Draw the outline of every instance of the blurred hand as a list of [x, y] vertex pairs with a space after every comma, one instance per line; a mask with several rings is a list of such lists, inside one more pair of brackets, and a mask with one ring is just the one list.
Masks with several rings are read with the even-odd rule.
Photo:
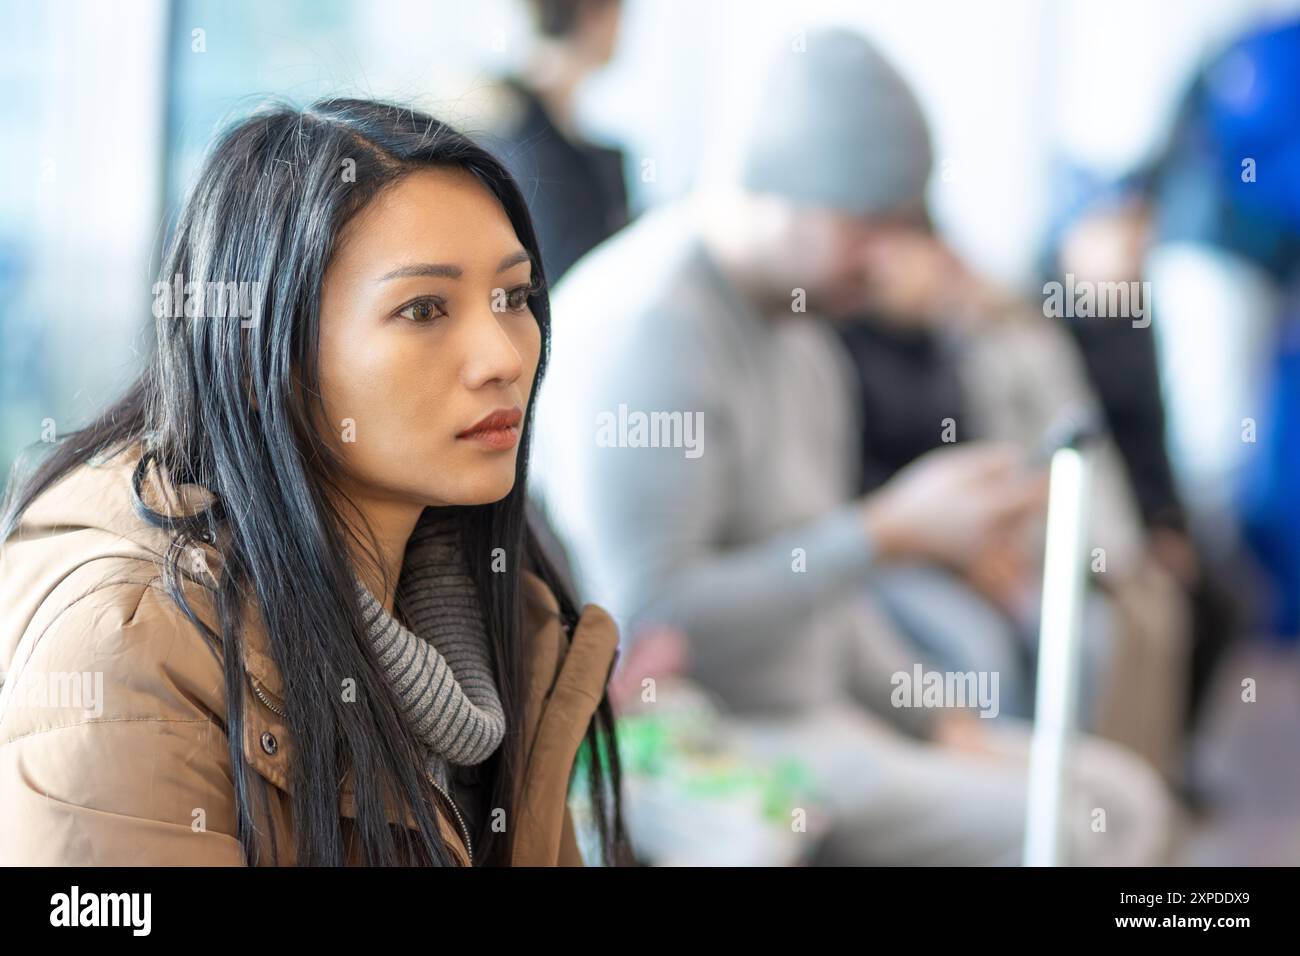
[[984, 724], [985, 719], [965, 710], [940, 711], [934, 723], [932, 742], [941, 747], [963, 753], [981, 756], [994, 756], [999, 752], [993, 745], [988, 731]]
[[886, 485], [865, 499], [863, 518], [882, 558], [901, 561], [916, 560], [934, 562], [960, 571], [966, 568], [992, 543], [1016, 532], [1025, 520], [1041, 511], [1046, 501], [1047, 473], [1025, 470], [1019, 451], [1000, 445], [977, 444], [933, 450], [901, 470]]
[[976, 556], [963, 570], [963, 578], [973, 589], [1007, 613], [1016, 617], [1032, 593], [1035, 576], [1028, 550], [1022, 536], [1011, 538], [1000, 538], [993, 541]]

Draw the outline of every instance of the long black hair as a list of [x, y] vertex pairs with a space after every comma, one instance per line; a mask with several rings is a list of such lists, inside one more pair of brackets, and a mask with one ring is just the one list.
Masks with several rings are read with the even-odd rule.
[[[12, 480], [0, 526], [0, 542], [8, 538], [32, 500], [80, 463], [138, 442], [166, 475], [207, 488], [216, 498], [213, 508], [180, 518], [136, 507], [172, 535], [164, 566], [169, 593], [224, 658], [229, 739], [241, 843], [249, 863], [277, 861], [279, 849], [256, 838], [254, 793], [265, 808], [267, 792], [243, 759], [243, 609], [254, 598], [277, 664], [286, 676], [286, 717], [296, 742], [291, 770], [295, 857], [303, 865], [340, 865], [349, 858], [340, 818], [339, 780], [351, 769], [356, 788], [355, 841], [368, 864], [449, 863], [418, 743], [384, 685], [368, 647], [349, 557], [364, 543], [329, 503], [341, 490], [342, 463], [316, 425], [325, 420], [318, 378], [319, 290], [344, 225], [383, 190], [421, 167], [457, 167], [472, 173], [499, 201], [531, 259], [536, 279], [529, 303], [543, 335], [534, 395], [546, 368], [550, 316], [541, 258], [525, 200], [503, 165], [473, 141], [432, 117], [405, 107], [354, 99], [331, 99], [302, 110], [280, 105], [261, 110], [224, 133], [204, 165], [163, 257], [160, 282], [249, 283], [252, 321], [161, 317], [156, 323], [156, 348], [126, 394], [85, 428], [67, 434], [27, 477]], [[524, 569], [539, 575], [557, 596], [564, 626], [571, 630], [578, 616], [573, 597], [538, 545], [525, 516], [526, 474], [534, 408], [531, 399], [521, 433], [514, 490], [496, 504], [457, 508], [466, 556], [480, 595], [508, 729], [521, 726], [525, 707]], [[606, 695], [587, 730], [591, 803], [604, 863], [626, 860], [612, 711]], [[505, 810], [506, 833], [494, 833], [488, 813], [473, 838], [476, 865], [508, 863], [514, 788], [523, 769], [520, 735], [512, 732], [483, 767], [491, 808]], [[179, 558], [197, 541], [211, 542], [223, 530], [223, 566], [213, 595], [218, 633], [198, 619], [179, 584]], [[385, 806], [410, 812], [417, 828], [389, 825]], [[356, 702], [344, 702], [337, 691], [346, 677], [357, 680]], [[508, 573], [491, 573], [492, 549], [505, 548]]]

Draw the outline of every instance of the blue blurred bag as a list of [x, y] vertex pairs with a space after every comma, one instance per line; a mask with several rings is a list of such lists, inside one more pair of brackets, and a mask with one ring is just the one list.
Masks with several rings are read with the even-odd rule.
[[1266, 400], [1258, 425], [1256, 454], [1248, 456], [1241, 493], [1241, 515], [1246, 540], [1268, 576], [1271, 594], [1266, 595], [1266, 619], [1260, 623], [1274, 634], [1293, 641], [1300, 633], [1300, 309], [1292, 309], [1283, 321]]

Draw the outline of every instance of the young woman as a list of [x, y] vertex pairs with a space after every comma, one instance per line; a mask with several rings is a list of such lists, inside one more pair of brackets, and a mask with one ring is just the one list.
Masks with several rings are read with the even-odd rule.
[[586, 745], [593, 827], [603, 863], [624, 859], [617, 758], [606, 682], [618, 651], [613, 621], [595, 605], [580, 613], [533, 539], [524, 516], [532, 405], [548, 351], [549, 311], [537, 242], [521, 193], [499, 163], [465, 137], [426, 115], [386, 104], [334, 99], [301, 111], [278, 107], [245, 120], [224, 136], [202, 170], [167, 253], [155, 300], [157, 347], [128, 393], [86, 428], [67, 435], [31, 474], [10, 485], [0, 528], [0, 864], [582, 864], [566, 799], [578, 751]]

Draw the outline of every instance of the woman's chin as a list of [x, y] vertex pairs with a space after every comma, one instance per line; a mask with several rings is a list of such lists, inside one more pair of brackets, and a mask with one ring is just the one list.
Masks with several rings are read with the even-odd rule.
[[463, 485], [451, 504], [467, 506], [492, 504], [500, 501], [509, 495], [515, 484], [513, 461], [507, 474], [485, 474]]

